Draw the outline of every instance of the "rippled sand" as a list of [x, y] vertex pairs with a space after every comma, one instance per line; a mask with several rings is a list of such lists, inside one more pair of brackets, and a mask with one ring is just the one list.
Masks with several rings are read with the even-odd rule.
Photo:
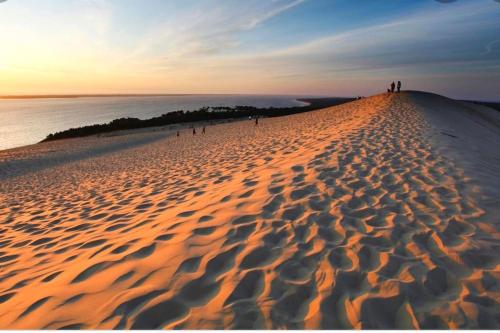
[[162, 131], [112, 137], [70, 140], [0, 152], [0, 328], [147, 328], [489, 328], [500, 327], [499, 209], [500, 153], [491, 152], [483, 159], [476, 141], [484, 138], [500, 144], [500, 131], [494, 123], [475, 139], [477, 123], [463, 121], [453, 134], [453, 113], [476, 112], [473, 107], [434, 95], [417, 92], [375, 96], [340, 106], [298, 115], [262, 120], [257, 127], [250, 120], [207, 127], [207, 134], [194, 136], [186, 131], [178, 138]]

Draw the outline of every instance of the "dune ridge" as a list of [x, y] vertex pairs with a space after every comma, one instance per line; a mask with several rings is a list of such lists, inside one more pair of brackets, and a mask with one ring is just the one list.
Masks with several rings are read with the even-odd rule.
[[[197, 328], [494, 328], [499, 326], [499, 244], [498, 215], [492, 214], [499, 191], [488, 187], [449, 151], [453, 149], [430, 105], [460, 109], [457, 102], [410, 91], [402, 94], [383, 94], [323, 110], [261, 121], [258, 126], [246, 121], [208, 127], [206, 136], [184, 134], [179, 138], [148, 133], [147, 137], [159, 135], [145, 144], [44, 168], [13, 177], [6, 168], [0, 188], [0, 328], [105, 328]], [[32, 158], [43, 145], [9, 154], [9, 168], [26, 158]], [[489, 181], [498, 179], [493, 159], [485, 162]], [[78, 140], [51, 144], [55, 148], [87, 143]]]

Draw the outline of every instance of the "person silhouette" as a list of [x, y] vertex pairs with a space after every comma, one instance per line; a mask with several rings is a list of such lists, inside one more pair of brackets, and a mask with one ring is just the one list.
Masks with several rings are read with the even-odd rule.
[[397, 92], [399, 93], [401, 89], [401, 81], [398, 81], [397, 86]]
[[205, 126], [203, 126], [202, 130], [202, 134], [205, 134]]
[[258, 125], [258, 115], [255, 119], [255, 125]]
[[178, 130], [177, 132], [177, 136], [178, 138], [180, 134]]
[[193, 126], [193, 135], [196, 135], [196, 130]]
[[394, 92], [395, 90], [395, 85], [394, 80], [391, 85], [391, 92]]

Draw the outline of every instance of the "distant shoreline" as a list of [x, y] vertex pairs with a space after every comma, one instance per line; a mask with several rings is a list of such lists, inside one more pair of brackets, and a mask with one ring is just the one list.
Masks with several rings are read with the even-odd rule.
[[[163, 97], [186, 96], [288, 96], [292, 97], [295, 95], [282, 95], [278, 94], [274, 95], [248, 94], [218, 94], [200, 93], [198, 94], [181, 93], [177, 94], [51, 94], [29, 95], [0, 95], [0, 100], [3, 99], [60, 99], [88, 98], [98, 98], [121, 97]], [[314, 96], [313, 98], [324, 98], [324, 96]]]

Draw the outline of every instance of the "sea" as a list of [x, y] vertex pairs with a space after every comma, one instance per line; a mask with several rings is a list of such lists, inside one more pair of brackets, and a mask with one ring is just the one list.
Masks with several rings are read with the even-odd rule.
[[196, 110], [203, 107], [225, 106], [230, 107], [240, 105], [259, 107], [281, 107], [300, 106], [306, 104], [296, 99], [304, 96], [238, 95], [169, 95], [167, 96], [113, 96], [57, 98], [36, 98], [0, 99], [0, 150], [8, 149], [36, 143], [44, 139], [48, 134], [72, 128], [88, 125], [105, 123], [118, 118], [131, 117], [146, 119], [179, 110]]

